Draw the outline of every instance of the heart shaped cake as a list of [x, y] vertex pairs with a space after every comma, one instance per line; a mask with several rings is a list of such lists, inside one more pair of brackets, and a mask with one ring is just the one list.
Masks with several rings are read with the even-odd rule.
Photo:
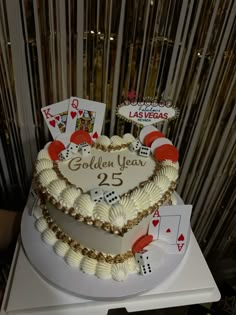
[[178, 164], [176, 150], [168, 139], [161, 133], [145, 132], [139, 135], [141, 139], [137, 140], [130, 134], [126, 134], [122, 137], [116, 136], [111, 137], [101, 136], [94, 142], [82, 133], [72, 137], [70, 146], [66, 149], [60, 144], [54, 142], [49, 144], [39, 152], [35, 166], [35, 185], [40, 197], [40, 205], [35, 209], [36, 227], [42, 234], [42, 238], [46, 243], [51, 245], [59, 256], [63, 256], [65, 260], [70, 266], [79, 268], [85, 273], [97, 276], [102, 279], [113, 279], [119, 281], [125, 280], [130, 274], [139, 272], [139, 266], [136, 261], [132, 249], [135, 242], [141, 237], [147, 233], [148, 225], [153, 212], [166, 202], [171, 200], [178, 176]]

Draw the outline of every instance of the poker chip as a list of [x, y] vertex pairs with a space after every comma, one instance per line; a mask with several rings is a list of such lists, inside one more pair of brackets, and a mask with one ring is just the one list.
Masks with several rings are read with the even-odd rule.
[[156, 149], [154, 155], [156, 160], [159, 161], [170, 160], [175, 163], [176, 162], [178, 161], [178, 155], [179, 157], [178, 151], [174, 146], [169, 144], [166, 144], [161, 146]]
[[159, 130], [155, 127], [151, 125], [149, 125], [145, 127], [140, 131], [139, 137], [139, 141], [140, 139], [141, 143], [144, 143], [144, 140], [146, 136], [150, 133], [154, 131], [158, 131]]
[[151, 235], [145, 235], [141, 237], [134, 243], [134, 244], [132, 248], [132, 252], [135, 253], [139, 252], [140, 251], [149, 244], [153, 241], [153, 236]]
[[88, 143], [90, 145], [92, 144], [92, 140], [91, 137], [88, 132], [82, 130], [78, 130], [76, 131], [71, 135], [70, 140], [72, 142], [76, 144], [80, 144], [84, 142]]
[[173, 145], [173, 144], [169, 139], [165, 138], [159, 138], [157, 139], [152, 143], [151, 148], [151, 152], [154, 153], [157, 148], [163, 145], [170, 144], [168, 145]]
[[159, 138], [165, 138], [165, 135], [161, 132], [157, 130], [155, 131], [154, 131], [145, 136], [144, 141], [144, 145], [150, 147], [154, 140], [158, 139]]
[[51, 142], [48, 147], [48, 153], [52, 161], [53, 160], [58, 160], [58, 155], [61, 151], [65, 149], [65, 148], [64, 144], [60, 141], [59, 140], [55, 140]]

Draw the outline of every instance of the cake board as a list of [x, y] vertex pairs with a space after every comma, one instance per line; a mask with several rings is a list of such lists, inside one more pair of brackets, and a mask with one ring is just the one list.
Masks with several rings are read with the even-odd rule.
[[[186, 254], [184, 255], [163, 253], [160, 258], [161, 262], [159, 266], [153, 269], [152, 275], [142, 276], [140, 274], [130, 275], [126, 281], [120, 282], [113, 280], [101, 280], [96, 277], [85, 274], [80, 270], [67, 265], [63, 258], [57, 256], [52, 247], [44, 243], [41, 239], [41, 235], [36, 229], [34, 225], [35, 219], [30, 213], [29, 209], [26, 207], [22, 216], [21, 235], [23, 246], [26, 254], [29, 260], [38, 273], [51, 284], [73, 295], [89, 299], [100, 300], [112, 300], [128, 298], [152, 289], [166, 280], [176, 270]], [[179, 204], [183, 203], [181, 199], [176, 194]]]

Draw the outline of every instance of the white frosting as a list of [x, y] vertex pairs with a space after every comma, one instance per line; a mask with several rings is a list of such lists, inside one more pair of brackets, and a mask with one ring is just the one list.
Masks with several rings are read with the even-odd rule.
[[37, 158], [37, 160], [46, 159], [51, 160], [50, 155], [49, 157], [48, 150], [46, 149], [41, 149], [43, 150], [39, 151]]
[[160, 171], [160, 175], [164, 175], [171, 181], [176, 181], [178, 177], [178, 172], [176, 168], [172, 166], [164, 166]]
[[131, 198], [134, 201], [137, 208], [137, 209], [144, 210], [151, 206], [152, 205], [151, 201], [149, 197], [143, 189], [138, 189], [131, 193], [130, 199]]
[[127, 279], [128, 275], [128, 269], [125, 263], [120, 263], [122, 264], [118, 264], [112, 265], [111, 272], [112, 278], [117, 281], [123, 281]]
[[63, 205], [69, 208], [73, 207], [75, 200], [81, 195], [81, 191], [80, 190], [75, 188], [76, 187], [69, 187], [65, 189], [64, 189], [60, 195], [59, 199]]
[[112, 208], [111, 209], [109, 213], [109, 221], [113, 223], [115, 226], [120, 227], [121, 227], [126, 224], [127, 220], [126, 211], [123, 206], [118, 204]]
[[129, 273], [133, 274], [138, 273], [140, 272], [140, 268], [137, 262], [134, 257], [133, 257], [129, 258], [129, 259], [125, 261], [126, 267], [128, 271], [128, 273]]
[[167, 176], [163, 175], [159, 175], [154, 177], [154, 182], [160, 189], [163, 194], [168, 189], [170, 185], [170, 181]]
[[56, 243], [57, 239], [55, 235], [51, 229], [46, 229], [42, 234], [42, 238], [45, 243], [49, 245], [53, 245], [52, 246]]
[[53, 162], [51, 160], [43, 158], [44, 159], [40, 159], [39, 162], [38, 160], [35, 166], [35, 168], [37, 172], [38, 173], [43, 170], [47, 169], [51, 169], [53, 166]]
[[124, 208], [123, 204], [117, 203], [110, 209], [109, 216], [109, 221], [113, 223], [116, 226], [121, 228], [121, 227], [127, 223], [127, 220], [130, 220], [136, 217], [137, 211], [136, 213], [136, 209], [132, 208]]
[[52, 196], [57, 200], [59, 200], [60, 195], [62, 191], [66, 188], [66, 184], [65, 181], [64, 181], [60, 179], [56, 179], [52, 181], [51, 181], [47, 188], [48, 193]]
[[111, 264], [104, 262], [98, 262], [96, 266], [96, 270], [95, 273], [98, 278], [103, 279], [111, 279]]
[[88, 194], [81, 194], [81, 196], [80, 196], [75, 200], [74, 205], [75, 211], [85, 216], [92, 216], [94, 205], [95, 207], [95, 202], [92, 201], [90, 195]]
[[66, 254], [65, 257], [66, 262], [71, 266], [73, 267], [77, 267], [77, 269], [80, 265], [81, 260], [83, 259], [83, 255], [81, 253], [77, 252], [73, 251], [75, 250], [70, 249]]
[[54, 250], [57, 255], [61, 257], [65, 257], [66, 254], [70, 248], [70, 246], [66, 243], [62, 242], [64, 241], [58, 240], [57, 241], [54, 245]]
[[81, 262], [80, 267], [81, 270], [85, 273], [92, 275], [94, 275], [96, 270], [97, 261], [94, 259], [90, 258], [86, 256], [85, 255]]
[[125, 143], [130, 143], [134, 141], [135, 139], [133, 135], [129, 133], [123, 135], [123, 139]]
[[139, 209], [137, 209], [137, 207], [134, 201], [134, 200], [129, 197], [124, 196], [120, 199], [119, 203], [128, 211], [132, 213], [134, 212], [137, 213]]
[[38, 205], [34, 207], [33, 211], [33, 215], [36, 219], [40, 219], [38, 218], [42, 217], [42, 210], [40, 206]]
[[37, 230], [42, 233], [42, 232], [48, 228], [48, 225], [45, 219], [43, 218], [45, 217], [40, 217], [37, 221], [36, 219], [35, 225]]
[[146, 184], [144, 187], [144, 189], [145, 193], [149, 196], [150, 200], [150, 205], [153, 205], [157, 200], [161, 199], [162, 193], [160, 188], [156, 184], [151, 182], [151, 183]]
[[110, 145], [111, 143], [111, 141], [107, 136], [103, 135], [97, 138], [99, 139], [96, 140], [96, 144], [98, 144], [102, 145], [106, 147]]
[[124, 139], [116, 135], [112, 136], [110, 139], [112, 147], [113, 146], [117, 146], [125, 143], [125, 141], [123, 140]]
[[110, 205], [105, 202], [100, 202], [102, 203], [97, 203], [94, 208], [93, 213], [93, 218], [96, 219], [103, 221], [109, 221], [109, 211], [111, 207]]
[[165, 160], [161, 162], [162, 166], [171, 166], [178, 170], [179, 169], [179, 165], [178, 161], [174, 163], [170, 160]]
[[52, 181], [58, 178], [56, 172], [52, 169], [45, 169], [47, 170], [42, 170], [39, 174], [39, 180], [43, 187], [47, 187], [51, 182]]

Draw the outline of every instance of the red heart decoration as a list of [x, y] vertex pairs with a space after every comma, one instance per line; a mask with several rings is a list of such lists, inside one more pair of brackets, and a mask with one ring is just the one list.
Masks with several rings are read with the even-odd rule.
[[54, 127], [55, 127], [56, 123], [55, 124], [55, 120], [51, 120], [50, 122], [49, 120], [49, 124]]
[[185, 238], [184, 238], [183, 234], [181, 234], [178, 239], [178, 241], [184, 241]]
[[56, 116], [55, 119], [59, 121], [60, 120], [60, 116]]
[[152, 223], [155, 228], [159, 222], [159, 220], [153, 220]]
[[76, 112], [72, 111], [70, 114], [73, 120], [75, 118], [76, 114]]
[[171, 231], [169, 227], [166, 231], [166, 233], [170, 233]]
[[81, 116], [83, 114], [83, 110], [79, 110], [79, 115]]
[[92, 137], [96, 139], [98, 138], [98, 136], [97, 132], [95, 132]]

